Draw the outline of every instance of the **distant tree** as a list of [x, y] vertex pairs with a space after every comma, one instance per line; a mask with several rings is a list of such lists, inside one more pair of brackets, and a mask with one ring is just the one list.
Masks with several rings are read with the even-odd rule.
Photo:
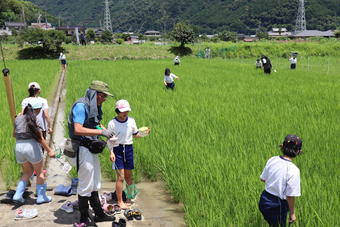
[[181, 47], [184, 47], [185, 44], [192, 43], [194, 42], [197, 36], [197, 35], [194, 30], [194, 28], [190, 25], [183, 22], [180, 22], [175, 25], [171, 33], [170, 34], [172, 39], [178, 42], [179, 42]]
[[124, 41], [128, 41], [131, 37], [129, 34], [117, 33], [115, 34], [115, 38], [119, 39], [123, 39]]
[[218, 34], [218, 38], [223, 41], [229, 41], [236, 42], [237, 40], [237, 34], [236, 32], [224, 31]]
[[269, 39], [269, 36], [267, 32], [263, 32], [261, 31], [256, 33], [256, 37], [259, 39]]
[[117, 44], [118, 44], [120, 45], [124, 43], [124, 40], [120, 38], [119, 38], [115, 40]]
[[108, 31], [104, 31], [101, 36], [101, 41], [104, 43], [111, 43], [112, 41], [113, 36], [112, 32]]
[[86, 34], [86, 38], [90, 41], [94, 41], [95, 39], [95, 33], [93, 29], [88, 29], [87, 33]]
[[334, 33], [334, 34], [336, 38], [340, 38], [340, 28], [338, 31], [337, 29]]
[[46, 53], [58, 53], [62, 51], [63, 51], [62, 44], [62, 43], [66, 41], [66, 36], [62, 31], [52, 30], [44, 30], [37, 28], [31, 28], [25, 30], [20, 33], [20, 41], [21, 43], [26, 42], [33, 46], [34, 47], [38, 47], [36, 46], [42, 47], [43, 51]]

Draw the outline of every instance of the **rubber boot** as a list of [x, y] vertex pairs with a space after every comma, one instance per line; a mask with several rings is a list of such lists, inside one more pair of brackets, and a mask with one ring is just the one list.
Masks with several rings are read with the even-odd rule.
[[97, 227], [97, 226], [92, 219], [92, 217], [90, 217], [89, 210], [89, 197], [83, 196], [78, 195], [78, 203], [80, 214], [80, 222], [79, 224], [83, 223], [88, 227], [90, 226]]
[[46, 184], [37, 184], [36, 188], [37, 190], [37, 196], [38, 194], [36, 202], [38, 204], [47, 203], [52, 201], [52, 198], [51, 197], [46, 195], [46, 186], [47, 188]]
[[13, 199], [14, 202], [20, 203], [24, 203], [25, 201], [23, 197], [23, 192], [24, 194], [27, 183], [26, 181], [21, 181], [23, 180], [19, 181], [17, 186], [16, 191], [12, 199]]
[[103, 209], [102, 209], [98, 193], [98, 191], [94, 191], [91, 193], [90, 202], [91, 206], [93, 209], [95, 214], [94, 221], [96, 222], [100, 222], [111, 221], [111, 222], [115, 220], [115, 218], [114, 216], [110, 216], [104, 213]]

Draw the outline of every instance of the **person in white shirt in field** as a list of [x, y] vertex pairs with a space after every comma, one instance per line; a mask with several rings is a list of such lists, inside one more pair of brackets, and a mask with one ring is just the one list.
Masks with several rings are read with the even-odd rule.
[[291, 69], [296, 69], [297, 62], [297, 58], [295, 56], [291, 56], [293, 57], [289, 58], [289, 62], [291, 63], [290, 66]]
[[[127, 100], [117, 100], [115, 107], [115, 111], [118, 115], [110, 121], [108, 125], [108, 130], [114, 133], [115, 137], [114, 140], [108, 140], [108, 146], [110, 151], [110, 159], [113, 163], [113, 169], [116, 170], [117, 175], [116, 186], [117, 203], [121, 209], [128, 209], [128, 204], [124, 203], [122, 195], [123, 190], [123, 186], [124, 178], [128, 185], [132, 185], [133, 181], [132, 176], [132, 171], [134, 168], [134, 159], [133, 138], [139, 138], [144, 136], [139, 132], [134, 118], [128, 116], [131, 109], [130, 105]], [[145, 132], [147, 136], [150, 132], [150, 128], [148, 128]]]
[[288, 211], [289, 213], [289, 223], [293, 223], [296, 219], [295, 208], [295, 198], [301, 196], [300, 185], [300, 169], [291, 161], [302, 152], [302, 140], [297, 135], [287, 135], [284, 140], [282, 145], [280, 145], [283, 156], [275, 156], [269, 159], [260, 177], [261, 181], [265, 182], [265, 190], [262, 192], [259, 203], [259, 208], [264, 218], [269, 224], [271, 226], [278, 226], [285, 227]]
[[180, 57], [178, 56], [177, 55], [174, 59], [174, 65], [177, 66], [175, 65], [179, 66], [181, 61], [180, 62]]
[[171, 72], [169, 68], [166, 68], [165, 71], [164, 80], [164, 84], [167, 89], [174, 89], [175, 87], [174, 79], [180, 79], [179, 77], [172, 73]]

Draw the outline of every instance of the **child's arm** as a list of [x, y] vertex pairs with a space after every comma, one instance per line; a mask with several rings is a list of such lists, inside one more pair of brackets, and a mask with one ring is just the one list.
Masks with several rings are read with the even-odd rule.
[[43, 137], [41, 133], [40, 132], [41, 140], [39, 142], [47, 152], [49, 156], [49, 157], [53, 158], [55, 157], [55, 153], [48, 145], [46, 141]]
[[291, 223], [295, 221], [296, 220], [295, 211], [295, 197], [293, 197], [287, 196], [287, 200], [289, 209], [289, 223]]

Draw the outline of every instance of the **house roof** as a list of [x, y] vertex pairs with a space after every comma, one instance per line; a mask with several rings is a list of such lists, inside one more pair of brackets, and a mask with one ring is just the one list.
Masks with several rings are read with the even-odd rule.
[[149, 31], [144, 32], [146, 33], [161, 33], [159, 31], [149, 30]]
[[335, 36], [333, 31], [330, 30], [326, 31], [310, 30], [306, 30], [304, 31], [296, 32], [292, 35], [295, 37], [331, 37]]

